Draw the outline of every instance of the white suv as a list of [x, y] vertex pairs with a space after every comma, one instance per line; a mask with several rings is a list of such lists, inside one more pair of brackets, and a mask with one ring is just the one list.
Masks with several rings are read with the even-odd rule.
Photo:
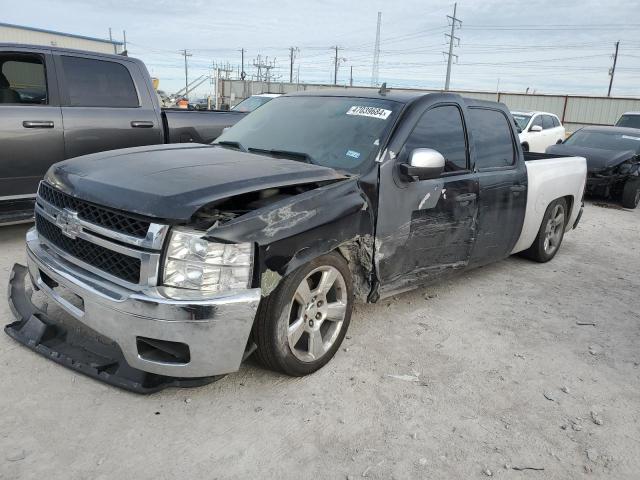
[[528, 112], [519, 112], [513, 111], [512, 114], [518, 128], [520, 142], [524, 151], [544, 153], [547, 147], [564, 141], [565, 137], [565, 130], [557, 116], [551, 113], [534, 111]]

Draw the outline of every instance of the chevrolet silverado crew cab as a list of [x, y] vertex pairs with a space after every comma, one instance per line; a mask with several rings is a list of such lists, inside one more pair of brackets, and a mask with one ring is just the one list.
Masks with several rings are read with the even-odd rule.
[[[96, 378], [136, 391], [148, 392], [170, 385], [195, 385], [237, 370], [245, 357], [254, 352], [265, 366], [292, 375], [308, 375], [333, 358], [347, 331], [354, 302], [370, 302], [520, 253], [544, 263], [558, 253], [564, 233], [578, 225], [587, 170], [584, 158], [522, 153], [513, 119], [504, 105], [447, 94], [345, 91], [326, 93], [302, 93], [273, 99], [223, 133], [213, 145], [174, 145], [141, 147], [89, 155], [52, 165], [38, 190], [34, 227], [27, 234], [28, 266], [14, 266], [8, 296], [17, 320], [5, 328], [13, 338], [48, 358]], [[56, 307], [47, 311], [34, 303], [30, 285]]]
[[176, 109], [161, 109], [149, 75], [143, 62], [126, 56], [101, 54], [57, 48], [0, 43], [0, 224], [15, 223], [33, 218], [33, 204], [38, 184], [51, 164], [65, 159], [96, 152], [143, 145], [186, 142], [210, 143], [227, 127], [246, 115], [241, 112], [199, 112]]

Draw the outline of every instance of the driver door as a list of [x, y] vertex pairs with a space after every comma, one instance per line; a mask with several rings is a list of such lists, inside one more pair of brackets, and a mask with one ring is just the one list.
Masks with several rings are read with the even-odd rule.
[[[467, 265], [474, 242], [477, 216], [478, 180], [470, 165], [469, 142], [463, 119], [463, 106], [453, 103], [441, 103], [428, 106], [420, 112], [412, 114], [414, 121], [404, 120], [414, 126], [409, 132], [399, 133], [391, 143], [390, 151], [396, 145], [400, 153], [397, 158], [384, 161], [380, 169], [379, 201], [376, 234], [376, 264], [380, 295], [386, 295], [408, 289], [417, 284], [428, 282], [461, 269]], [[413, 150], [418, 148], [429, 148], [439, 151], [445, 158], [445, 170], [439, 178], [419, 181], [410, 181], [399, 173], [398, 163], [407, 163]]]

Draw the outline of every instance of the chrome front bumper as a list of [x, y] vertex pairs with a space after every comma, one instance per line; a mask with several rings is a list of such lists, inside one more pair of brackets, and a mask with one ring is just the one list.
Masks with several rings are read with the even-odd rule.
[[[241, 364], [260, 298], [260, 288], [213, 295], [155, 286], [139, 293], [110, 282], [67, 261], [39, 240], [34, 228], [27, 233], [28, 270], [33, 285], [80, 323], [117, 344], [127, 364], [132, 368], [158, 375], [185, 378], [216, 376], [236, 371]], [[175, 342], [188, 346], [186, 361], [165, 361], [141, 351], [140, 338], [157, 342]], [[59, 293], [60, 286], [80, 298], [82, 302], [74, 302]]]

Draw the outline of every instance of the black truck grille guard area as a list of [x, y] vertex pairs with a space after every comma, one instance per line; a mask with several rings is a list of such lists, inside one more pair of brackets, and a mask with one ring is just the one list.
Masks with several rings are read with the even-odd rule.
[[35, 217], [35, 223], [38, 234], [61, 250], [86, 263], [108, 274], [133, 284], [138, 284], [140, 280], [141, 266], [141, 260], [106, 248], [79, 238], [72, 239], [63, 234], [60, 228], [36, 212]]
[[79, 218], [114, 231], [140, 238], [145, 238], [149, 229], [150, 222], [134, 218], [118, 212], [98, 206], [71, 196], [52, 187], [44, 182], [41, 182], [38, 192], [39, 196], [50, 204], [62, 209], [66, 208], [77, 212]]

